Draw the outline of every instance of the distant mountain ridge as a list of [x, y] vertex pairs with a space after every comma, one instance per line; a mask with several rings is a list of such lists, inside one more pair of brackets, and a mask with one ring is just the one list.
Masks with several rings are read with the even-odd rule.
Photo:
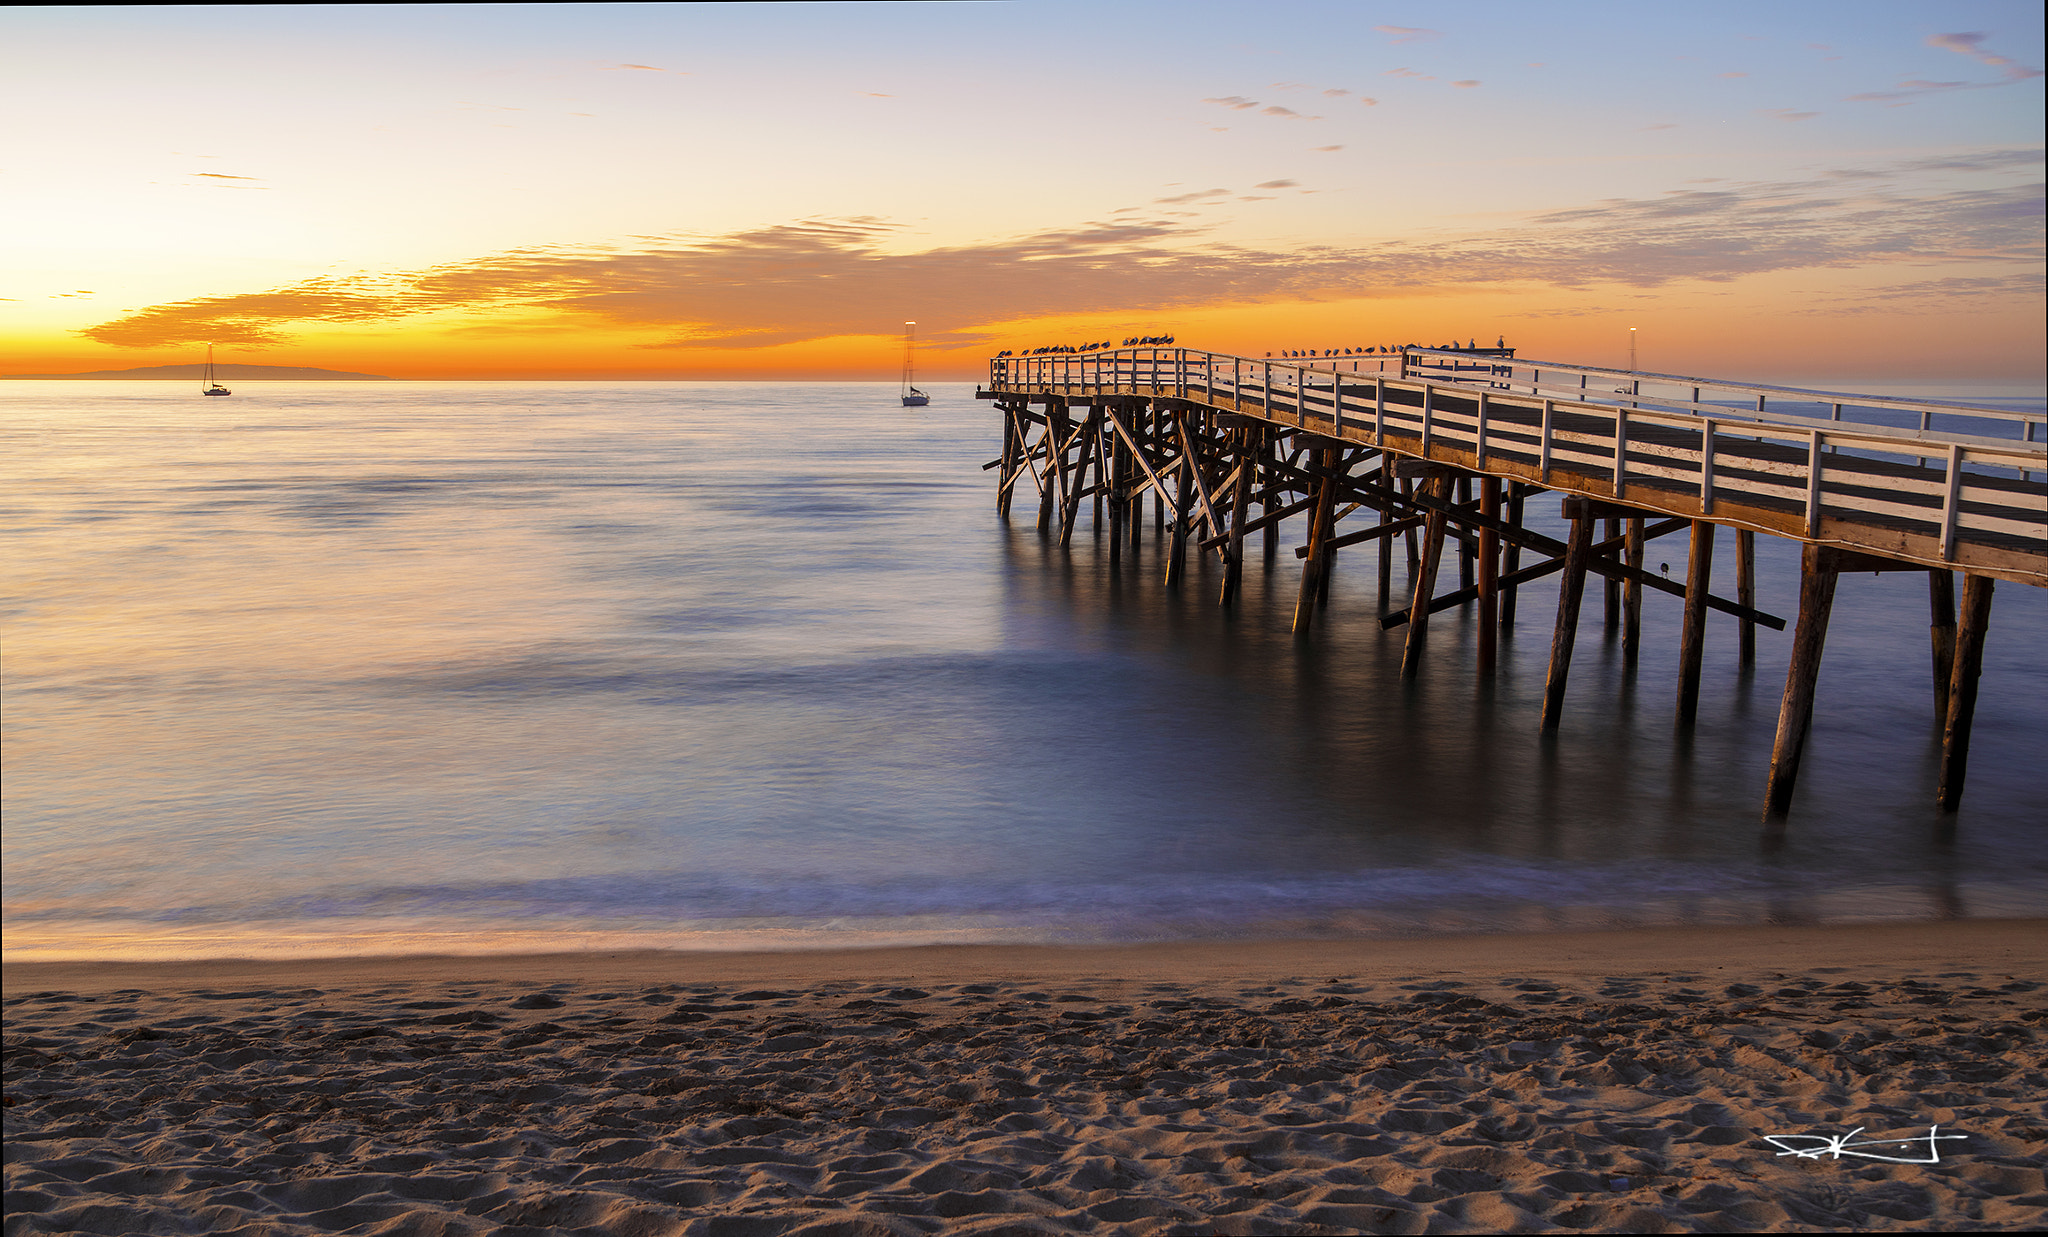
[[[388, 376], [305, 367], [217, 364], [214, 368], [216, 378], [223, 381], [246, 380], [392, 380]], [[0, 378], [40, 379], [201, 380], [205, 367], [199, 363], [77, 373], [20, 374], [0, 375]]]

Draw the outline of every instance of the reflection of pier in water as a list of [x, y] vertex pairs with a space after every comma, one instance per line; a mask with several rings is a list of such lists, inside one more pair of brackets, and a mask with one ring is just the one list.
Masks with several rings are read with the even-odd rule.
[[[1782, 630], [1786, 621], [1754, 607], [1754, 537], [1758, 531], [1802, 543], [1800, 603], [1766, 791], [1766, 820], [1782, 821], [1792, 796], [1839, 572], [1921, 571], [1929, 578], [1933, 694], [1943, 728], [1937, 805], [1953, 811], [1962, 793], [1983, 643], [1996, 579], [2048, 587], [2048, 443], [2043, 414], [1515, 360], [1511, 350], [1416, 350], [1296, 361], [1246, 358], [1168, 346], [993, 359], [986, 390], [1006, 419], [997, 504], [1004, 513], [1026, 481], [1039, 497], [1039, 527], [1068, 542], [1088, 499], [1098, 527], [1107, 511], [1111, 562], [1138, 539], [1148, 492], [1156, 526], [1171, 529], [1165, 584], [1183, 582], [1189, 542], [1223, 560], [1222, 603], [1238, 595], [1248, 535], [1259, 533], [1266, 566], [1276, 563], [1281, 523], [1299, 515], [1307, 528], [1294, 630], [1306, 631], [1328, 599], [1331, 566], [1339, 548], [1377, 542], [1381, 596], [1388, 595], [1393, 538], [1404, 538], [1415, 592], [1410, 605], [1381, 617], [1385, 627], [1408, 626], [1401, 676], [1416, 675], [1431, 613], [1477, 602], [1478, 673], [1493, 674], [1499, 630], [1514, 623], [1519, 585], [1562, 574], [1541, 719], [1545, 731], [1559, 725], [1587, 574], [1604, 577], [1609, 623], [1620, 627], [1625, 658], [1637, 654], [1644, 591], [1668, 592], [1683, 600], [1677, 719], [1690, 727], [1697, 709], [1707, 611], [1738, 619], [1742, 664], [1754, 663], [1756, 623]], [[1684, 584], [1644, 571], [1645, 543], [1682, 530], [1690, 537]], [[1548, 490], [1561, 494], [1571, 533], [1563, 543], [1524, 526], [1526, 500]], [[1735, 529], [1735, 597], [1713, 595], [1711, 572], [1716, 529]], [[1456, 544], [1460, 587], [1437, 591], [1442, 552]], [[1959, 606], [1952, 573], [1964, 573]]]

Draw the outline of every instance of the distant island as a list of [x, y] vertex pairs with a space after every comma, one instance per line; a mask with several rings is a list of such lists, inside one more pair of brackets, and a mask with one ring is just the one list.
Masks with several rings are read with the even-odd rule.
[[[301, 381], [306, 380], [392, 380], [388, 376], [305, 367], [217, 364], [214, 368], [215, 377], [222, 381], [257, 380]], [[204, 365], [187, 364], [75, 373], [15, 374], [0, 377], [18, 379], [176, 380], [198, 381], [203, 377]]]

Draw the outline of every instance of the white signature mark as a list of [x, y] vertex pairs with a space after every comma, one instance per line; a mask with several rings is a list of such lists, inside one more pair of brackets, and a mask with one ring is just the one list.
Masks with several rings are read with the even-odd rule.
[[[1927, 1135], [1906, 1140], [1891, 1138], [1852, 1141], [1865, 1127], [1859, 1127], [1843, 1135], [1822, 1135], [1796, 1134], [1764, 1136], [1764, 1140], [1779, 1148], [1778, 1157], [1793, 1156], [1804, 1159], [1816, 1159], [1825, 1156], [1838, 1159], [1845, 1155], [1886, 1162], [1906, 1164], [1933, 1164], [1939, 1162], [1937, 1142], [1947, 1140], [1964, 1141], [1968, 1136], [1959, 1134], [1939, 1135], [1937, 1126], [1930, 1126]], [[1922, 1142], [1926, 1144], [1924, 1157], [1888, 1155], [1851, 1149], [1861, 1147], [1880, 1147], [1910, 1149]]]

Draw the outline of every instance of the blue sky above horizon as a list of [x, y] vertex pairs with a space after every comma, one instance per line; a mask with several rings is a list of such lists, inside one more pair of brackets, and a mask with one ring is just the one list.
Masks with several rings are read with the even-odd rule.
[[2005, 3], [1729, 4], [1707, 11], [1629, 5], [1044, 3], [38, 8], [2, 15], [10, 111], [37, 119], [7, 143], [8, 286], [0, 320], [16, 372], [176, 361], [210, 338], [256, 362], [417, 373], [850, 374], [891, 362], [885, 343], [909, 316], [963, 364], [1009, 342], [1170, 328], [1243, 350], [1316, 328], [1386, 341], [1505, 329], [1549, 352], [1583, 355], [1627, 317], [1700, 338], [1717, 329], [1768, 372], [1783, 349], [1930, 341], [2024, 376], [2040, 371], [2040, 6]]

